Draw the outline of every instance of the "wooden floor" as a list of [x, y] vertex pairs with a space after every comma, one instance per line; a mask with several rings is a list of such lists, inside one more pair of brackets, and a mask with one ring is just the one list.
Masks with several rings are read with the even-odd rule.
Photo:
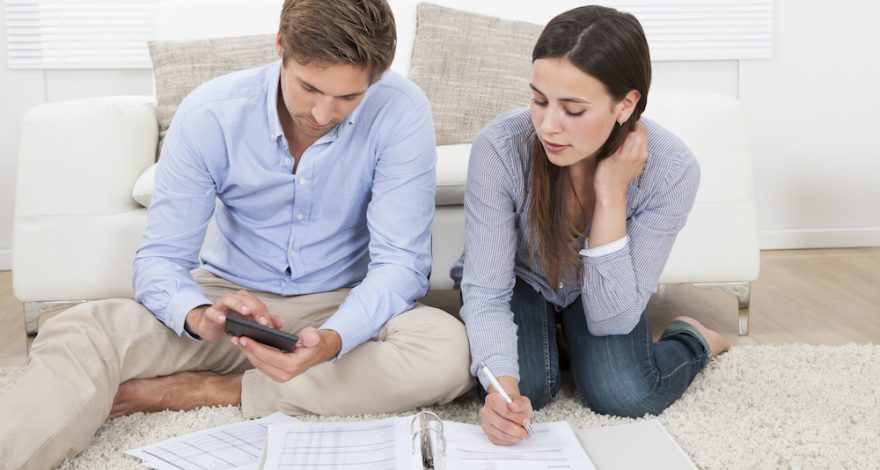
[[[662, 294], [655, 295], [649, 305], [649, 318], [656, 333], [675, 315], [689, 315], [697, 318], [708, 327], [719, 331], [734, 344], [798, 343], [838, 345], [848, 343], [880, 343], [880, 247], [849, 249], [795, 250], [764, 251], [761, 255], [761, 270], [759, 279], [752, 284], [751, 311], [751, 330], [748, 337], [738, 337], [737, 332], [737, 304], [733, 295], [686, 286], [668, 286]], [[0, 355], [0, 366], [23, 365], [31, 339], [26, 337], [21, 305], [12, 294], [12, 273], [0, 270]], [[429, 296], [429, 303], [457, 311], [457, 293], [434, 293]]]

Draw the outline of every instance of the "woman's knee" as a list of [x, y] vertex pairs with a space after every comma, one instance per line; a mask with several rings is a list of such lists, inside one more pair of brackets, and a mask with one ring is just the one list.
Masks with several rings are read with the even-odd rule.
[[557, 383], [556, 379], [550, 376], [549, 372], [542, 370], [525, 370], [521, 368], [519, 386], [520, 394], [529, 398], [533, 409], [536, 410], [540, 409], [547, 405], [555, 398], [557, 389]]
[[623, 380], [619, 377], [609, 376], [603, 381], [593, 381], [587, 384], [577, 383], [579, 397], [586, 406], [596, 413], [615, 416], [636, 418], [649, 414], [656, 415], [662, 412], [670, 403], [655, 393], [657, 387], [649, 380], [641, 379]]

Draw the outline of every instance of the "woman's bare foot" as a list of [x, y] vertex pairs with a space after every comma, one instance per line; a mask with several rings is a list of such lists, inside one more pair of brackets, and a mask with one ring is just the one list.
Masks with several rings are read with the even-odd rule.
[[211, 372], [183, 372], [178, 374], [148, 379], [134, 379], [126, 381], [119, 386], [108, 419], [139, 412], [152, 412], [166, 410], [188, 410], [203, 406], [240, 405], [242, 375], [221, 375]]
[[697, 320], [691, 317], [683, 316], [678, 316], [672, 319], [673, 321], [683, 321], [692, 325], [700, 332], [709, 344], [712, 358], [730, 349], [730, 344], [722, 335], [715, 331], [708, 329]]

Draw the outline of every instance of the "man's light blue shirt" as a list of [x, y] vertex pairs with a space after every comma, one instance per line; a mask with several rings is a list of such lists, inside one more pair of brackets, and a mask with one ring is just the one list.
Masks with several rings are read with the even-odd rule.
[[[342, 339], [341, 356], [378, 333], [389, 319], [411, 308], [427, 291], [431, 259], [430, 225], [434, 212], [436, 150], [433, 125], [428, 101], [420, 89], [404, 77], [390, 71], [370, 87], [353, 113], [302, 153], [296, 172], [276, 107], [281, 62], [223, 76], [200, 86], [182, 102], [171, 123], [156, 171], [155, 186], [143, 239], [134, 261], [135, 298], [178, 335], [183, 335], [186, 314], [195, 307], [212, 303], [193, 280], [189, 271], [198, 266], [245, 288], [287, 296], [323, 292], [345, 287], [354, 287], [342, 306], [321, 327], [337, 331]], [[216, 220], [217, 236], [198, 256], [211, 216]]]

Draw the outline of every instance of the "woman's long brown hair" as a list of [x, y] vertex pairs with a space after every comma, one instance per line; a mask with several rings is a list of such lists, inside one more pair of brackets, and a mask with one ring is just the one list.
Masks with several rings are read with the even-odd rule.
[[[532, 61], [545, 58], [564, 58], [579, 69], [603, 83], [608, 93], [617, 101], [622, 100], [630, 90], [638, 90], [641, 96], [631, 117], [622, 125], [616, 125], [598, 154], [598, 160], [602, 160], [615, 152], [622, 144], [628, 133], [633, 131], [646, 105], [651, 77], [650, 53], [642, 27], [634, 16], [610, 8], [598, 6], [586, 6], [573, 9], [559, 15], [548, 23], [538, 40], [533, 51]], [[582, 234], [568, 206], [568, 200], [576, 200], [572, 178], [568, 168], [556, 166], [550, 162], [539, 138], [533, 138], [529, 176], [529, 188], [531, 196], [528, 223], [531, 252], [539, 255], [547, 283], [552, 287], [580, 271], [577, 241]]]

